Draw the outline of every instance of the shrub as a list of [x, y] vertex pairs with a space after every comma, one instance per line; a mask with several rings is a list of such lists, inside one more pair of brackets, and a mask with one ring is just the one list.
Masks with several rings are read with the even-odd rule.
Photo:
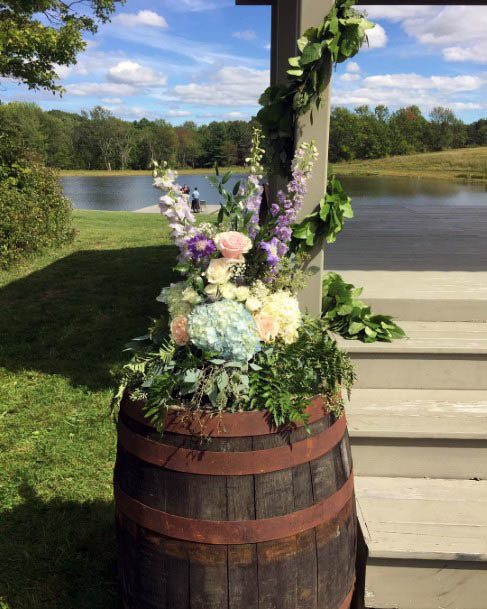
[[18, 258], [45, 248], [58, 246], [71, 240], [74, 234], [71, 225], [71, 203], [63, 194], [56, 172], [35, 161], [30, 163], [14, 165], [9, 167], [0, 166], [0, 267], [5, 268]]

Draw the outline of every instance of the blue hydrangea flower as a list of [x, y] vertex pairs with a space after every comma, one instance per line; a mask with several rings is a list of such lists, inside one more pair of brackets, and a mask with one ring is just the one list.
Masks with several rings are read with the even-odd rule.
[[247, 362], [260, 348], [260, 342], [255, 322], [250, 312], [239, 302], [224, 299], [217, 302], [196, 306], [188, 317], [188, 329], [191, 342], [199, 348], [206, 352], [218, 353], [221, 358], [230, 361]]

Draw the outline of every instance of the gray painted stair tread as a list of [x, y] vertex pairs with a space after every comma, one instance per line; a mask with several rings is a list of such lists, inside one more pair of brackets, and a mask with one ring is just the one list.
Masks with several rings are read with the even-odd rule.
[[390, 343], [378, 342], [368, 344], [353, 340], [347, 340], [337, 336], [337, 340], [341, 347], [351, 353], [377, 353], [381, 354], [394, 353], [412, 354], [417, 353], [446, 354], [473, 354], [483, 355], [487, 354], [487, 323], [471, 322], [417, 322], [407, 321], [405, 322], [398, 322], [407, 334], [407, 338]]
[[487, 562], [487, 481], [370, 477], [356, 477], [356, 490], [362, 529], [368, 545], [371, 558], [419, 560], [441, 560]]
[[434, 300], [442, 301], [469, 300], [478, 300], [487, 303], [487, 272], [455, 271], [446, 272], [438, 271], [419, 271], [398, 270], [392, 271], [370, 270], [347, 270], [339, 272], [346, 281], [358, 287], [363, 287], [362, 297], [364, 300], [373, 299]]
[[347, 407], [348, 426], [351, 437], [400, 438], [460, 439], [473, 439], [480, 440], [487, 439], [487, 392], [476, 390], [439, 390], [417, 389], [373, 389], [357, 388], [352, 391], [351, 400]]

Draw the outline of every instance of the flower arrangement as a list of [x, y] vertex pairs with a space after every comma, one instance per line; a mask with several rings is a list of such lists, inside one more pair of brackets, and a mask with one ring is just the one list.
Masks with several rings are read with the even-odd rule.
[[146, 405], [146, 415], [161, 429], [168, 407], [210, 411], [264, 409], [269, 412], [276, 426], [306, 420], [306, 411], [310, 398], [319, 393], [324, 394], [336, 416], [342, 412], [341, 387], [350, 388], [353, 381], [353, 371], [349, 360], [328, 334], [326, 322], [309, 318], [300, 311], [297, 293], [306, 281], [306, 273], [302, 271], [305, 253], [295, 253], [292, 246], [293, 230], [317, 155], [315, 143], [303, 143], [298, 147], [292, 164], [290, 181], [265, 211], [261, 209], [263, 202], [261, 133], [255, 128], [249, 162], [251, 172], [244, 182], [238, 182], [231, 193], [224, 190], [231, 174], [217, 175], [212, 181], [224, 198], [216, 223], [197, 223], [190, 209], [188, 196], [182, 193], [177, 183], [177, 174], [164, 164], [154, 168], [154, 186], [163, 191], [160, 201], [161, 212], [168, 220], [173, 240], [179, 251], [178, 263], [175, 270], [182, 276], [180, 281], [162, 289], [157, 299], [166, 306], [166, 315], [155, 321], [148, 334], [132, 343], [133, 359], [125, 368], [126, 373], [119, 395], [127, 389], [133, 398], [142, 398]]

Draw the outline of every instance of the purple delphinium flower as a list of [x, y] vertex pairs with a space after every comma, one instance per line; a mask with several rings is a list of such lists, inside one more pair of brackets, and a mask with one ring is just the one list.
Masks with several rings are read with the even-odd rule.
[[186, 246], [191, 258], [196, 261], [199, 261], [204, 258], [211, 256], [216, 250], [216, 246], [212, 239], [208, 237], [202, 233], [198, 233], [186, 241]]
[[260, 248], [265, 252], [266, 256], [266, 260], [268, 264], [272, 267], [276, 266], [279, 262], [281, 256], [285, 253], [283, 250], [283, 243], [279, 241], [276, 237], [272, 237], [269, 241], [262, 241], [260, 244]]
[[247, 180], [247, 197], [243, 203], [244, 208], [248, 211], [252, 213], [248, 226], [249, 235], [251, 239], [254, 239], [258, 231], [259, 225], [259, 213], [262, 201], [263, 188], [260, 184], [258, 177], [256, 175], [250, 174]]

